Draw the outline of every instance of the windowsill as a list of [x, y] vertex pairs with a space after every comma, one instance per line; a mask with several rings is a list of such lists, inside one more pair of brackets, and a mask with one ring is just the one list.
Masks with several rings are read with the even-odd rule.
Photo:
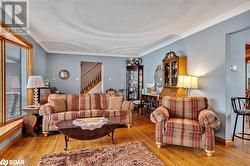
[[5, 125], [0, 127], [0, 143], [4, 141], [4, 140], [10, 136], [15, 132], [22, 127], [22, 123], [23, 121], [21, 118], [20, 120], [14, 121]]
[[6, 121], [6, 122], [4, 126], [6, 125], [17, 121], [23, 119], [23, 116], [25, 115], [19, 115], [21, 116], [17, 116]]

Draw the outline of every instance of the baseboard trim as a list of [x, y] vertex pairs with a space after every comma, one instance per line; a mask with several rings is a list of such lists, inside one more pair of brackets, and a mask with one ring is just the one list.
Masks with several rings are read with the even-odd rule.
[[232, 143], [232, 139], [226, 139], [215, 136], [215, 142], [223, 145], [227, 145], [226, 146], [231, 144]]
[[6, 146], [2, 149], [0, 149], [0, 155], [6, 151], [7, 149], [18, 141], [19, 141], [20, 138], [21, 140], [22, 134], [23, 133], [20, 134], [15, 138]]

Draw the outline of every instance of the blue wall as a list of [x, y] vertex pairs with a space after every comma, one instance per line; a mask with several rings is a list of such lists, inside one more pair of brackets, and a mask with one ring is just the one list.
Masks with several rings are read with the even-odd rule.
[[47, 77], [47, 52], [35, 41], [28, 35], [24, 35], [25, 38], [32, 44], [33, 44], [33, 75], [42, 75], [44, 79], [44, 81]]
[[[120, 89], [124, 89], [126, 85], [126, 58], [98, 56], [77, 55], [55, 54], [48, 54], [47, 64], [48, 72], [47, 78], [51, 81], [52, 85], [57, 87], [60, 91], [67, 93], [79, 93], [80, 89], [80, 61], [98, 62], [102, 62], [103, 64], [103, 86], [104, 90], [108, 89], [109, 88]], [[59, 71], [63, 69], [67, 69], [70, 73], [70, 77], [68, 79], [64, 80], [60, 79], [59, 76]], [[79, 80], [76, 79], [79, 78]]]
[[[245, 77], [246, 72], [245, 59], [245, 44], [250, 42], [250, 28], [239, 32], [238, 32], [226, 35], [226, 67], [227, 65], [226, 76], [227, 79], [226, 84], [226, 101], [230, 101], [231, 96], [244, 96], [245, 92], [246, 83], [245, 81], [246, 75]], [[234, 114], [232, 109], [231, 109], [231, 105], [227, 104], [226, 106], [226, 110], [230, 110], [232, 111], [227, 111], [226, 118], [227, 124], [231, 123], [231, 127], [228, 125], [226, 129], [226, 134], [227, 136], [231, 136], [233, 129], [235, 118], [235, 114]], [[241, 132], [242, 126], [242, 121], [241, 116], [238, 121], [238, 125], [237, 126], [238, 132]], [[231, 65], [235, 65], [238, 67], [238, 71], [230, 71], [230, 67]]]
[[[188, 74], [200, 76], [199, 82], [200, 90], [194, 92], [193, 95], [201, 95], [206, 96], [209, 100], [210, 108], [214, 110], [220, 118], [222, 122], [222, 126], [220, 128], [216, 133], [217, 136], [227, 139], [231, 137], [230, 133], [226, 132], [226, 128], [231, 129], [231, 121], [225, 121], [228, 119], [227, 115], [231, 115], [230, 100], [226, 99], [226, 89], [230, 89], [232, 87], [226, 87], [226, 73], [231, 70], [226, 65], [226, 34], [227, 34], [241, 30], [250, 26], [250, 13], [249, 11], [237, 16], [192, 35], [155, 51], [144, 56], [143, 57], [143, 62], [145, 70], [144, 79], [144, 83], [153, 82], [153, 77], [156, 66], [162, 63], [161, 61], [169, 50], [173, 50], [179, 55], [187, 55], [187, 66]], [[240, 86], [243, 90], [245, 88], [240, 85]]]

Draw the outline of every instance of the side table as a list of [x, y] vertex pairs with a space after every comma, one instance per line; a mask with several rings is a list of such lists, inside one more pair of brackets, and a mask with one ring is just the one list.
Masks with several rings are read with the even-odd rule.
[[37, 117], [39, 114], [39, 108], [41, 107], [37, 106], [31, 105], [29, 106], [25, 106], [27, 107], [23, 108], [23, 111], [27, 113], [28, 114], [23, 117], [23, 122], [25, 129], [26, 133], [31, 135], [32, 136], [36, 136], [38, 135], [34, 132], [34, 128], [37, 122]]

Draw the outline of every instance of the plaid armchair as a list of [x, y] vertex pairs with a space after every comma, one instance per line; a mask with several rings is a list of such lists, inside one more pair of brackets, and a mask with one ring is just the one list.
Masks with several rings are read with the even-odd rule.
[[191, 147], [198, 148], [202, 148], [206, 151], [208, 156], [212, 156], [215, 149], [214, 129], [218, 129], [220, 125], [220, 121], [213, 111], [207, 109], [208, 107], [208, 100], [204, 97], [171, 97], [165, 96], [162, 100], [162, 105], [152, 112], [150, 116], [151, 121], [156, 124], [155, 133], [156, 143], [159, 148], [167, 144], [172, 144]]

